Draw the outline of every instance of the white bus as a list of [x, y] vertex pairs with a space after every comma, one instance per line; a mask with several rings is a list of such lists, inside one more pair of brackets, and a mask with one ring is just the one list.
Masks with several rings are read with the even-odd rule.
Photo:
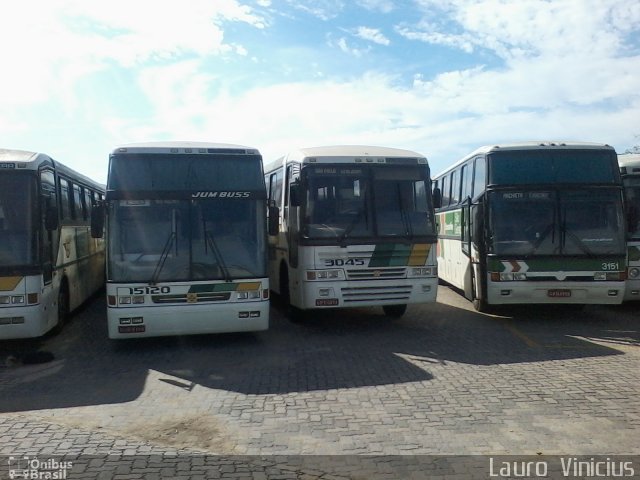
[[[235, 145], [194, 142], [162, 142], [124, 145], [113, 150], [110, 156], [105, 205], [107, 250], [107, 316], [109, 338], [116, 339], [150, 336], [161, 336], [266, 330], [269, 322], [269, 286], [266, 267], [266, 199], [261, 156], [257, 149]], [[102, 234], [102, 222], [95, 222], [94, 235]]]
[[269, 201], [269, 269], [272, 289], [284, 300], [290, 318], [295, 321], [302, 319], [304, 310], [365, 306], [381, 306], [388, 317], [398, 317], [404, 314], [407, 304], [435, 302], [437, 290], [437, 276], [435, 256], [432, 245], [437, 241], [430, 187], [429, 165], [425, 156], [412, 151], [374, 146], [326, 146], [295, 150], [265, 166], [265, 176]]
[[640, 300], [640, 154], [621, 154], [618, 157], [625, 194], [625, 208], [627, 219], [627, 247], [628, 275], [624, 300]]
[[588, 143], [545, 143], [529, 142], [483, 147], [468, 155], [434, 179], [433, 186], [439, 224], [438, 271], [441, 279], [462, 290], [478, 311], [487, 311], [494, 304], [620, 304], [624, 293], [626, 272], [625, 229], [622, 186], [615, 151], [608, 145]]
[[60, 330], [69, 314], [104, 285], [104, 243], [100, 240], [92, 239], [90, 233], [91, 207], [102, 199], [104, 192], [103, 186], [55, 161], [45, 154], [19, 150], [0, 149], [0, 339], [32, 338], [41, 336], [53, 329]]

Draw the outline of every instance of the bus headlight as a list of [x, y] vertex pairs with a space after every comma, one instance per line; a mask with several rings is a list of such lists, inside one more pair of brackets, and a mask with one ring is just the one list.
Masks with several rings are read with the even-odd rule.
[[135, 304], [144, 304], [145, 301], [144, 296], [133, 296], [132, 299], [132, 303]]
[[237, 292], [236, 295], [238, 300], [244, 300], [259, 299], [261, 294], [260, 295], [260, 290], [252, 290], [254, 291], [249, 291]]
[[492, 275], [492, 281], [525, 281], [527, 278], [526, 273], [522, 272], [506, 272], [500, 273], [497, 279], [493, 272]]
[[323, 280], [336, 280], [341, 277], [340, 270], [323, 270], [319, 271], [306, 271], [306, 278], [308, 281]]
[[628, 273], [628, 278], [633, 279], [637, 279], [640, 275], [640, 269], [636, 267], [631, 267], [633, 268], [629, 268]]
[[11, 303], [11, 299], [10, 296], [9, 296], [3, 295], [5, 296], [0, 296], [0, 304], [9, 304]]
[[11, 303], [14, 304], [24, 304], [25, 299], [24, 295], [19, 295], [15, 296], [12, 296], [11, 299]]
[[[594, 272], [594, 281], [625, 281], [625, 272]], [[631, 274], [631, 272], [628, 273]]]
[[119, 302], [119, 304], [131, 304], [131, 297], [129, 296], [123, 296], [118, 298]]

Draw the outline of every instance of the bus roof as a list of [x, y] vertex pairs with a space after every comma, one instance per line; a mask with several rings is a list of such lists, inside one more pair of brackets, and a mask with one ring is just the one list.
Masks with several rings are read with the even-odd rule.
[[51, 167], [55, 167], [56, 171], [65, 175], [72, 179], [102, 191], [105, 189], [105, 185], [101, 184], [90, 178], [53, 159], [47, 155], [43, 153], [13, 149], [0, 149], [0, 163], [4, 162], [16, 164], [17, 169], [24, 171], [37, 171], [41, 166], [46, 165]]
[[238, 153], [260, 155], [257, 148], [240, 145], [223, 143], [203, 142], [178, 141], [166, 141], [162, 142], [143, 142], [117, 145], [110, 154], [125, 153], [226, 153]]
[[35, 161], [39, 159], [43, 160], [50, 159], [49, 157], [43, 154], [35, 152], [22, 150], [12, 149], [0, 149], [0, 162], [17, 162], [26, 163]]
[[326, 146], [309, 147], [296, 149], [291, 151], [285, 156], [269, 162], [265, 166], [265, 172], [271, 171], [282, 165], [285, 159], [291, 162], [307, 163], [307, 160], [315, 159], [315, 161], [342, 162], [352, 162], [358, 158], [362, 159], [381, 158], [408, 158], [424, 160], [424, 163], [427, 163], [424, 155], [414, 151], [403, 149], [379, 146], [355, 145], [330, 145]]
[[618, 162], [621, 169], [628, 169], [621, 173], [640, 173], [640, 153], [627, 153], [625, 154], [618, 154]]
[[438, 178], [446, 174], [468, 160], [479, 155], [484, 155], [498, 151], [513, 150], [513, 151], [522, 150], [551, 149], [549, 150], [578, 149], [607, 149], [615, 152], [614, 148], [607, 144], [589, 142], [567, 141], [525, 141], [521, 142], [487, 145], [478, 148], [465, 156], [454, 164], [432, 178]]

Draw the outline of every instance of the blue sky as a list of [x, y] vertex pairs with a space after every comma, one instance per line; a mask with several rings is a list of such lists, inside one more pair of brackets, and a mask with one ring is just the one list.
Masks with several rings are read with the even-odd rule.
[[235, 143], [259, 148], [267, 160], [299, 147], [334, 144], [374, 144], [415, 150], [427, 156], [435, 174], [480, 145], [519, 140], [573, 140], [609, 143], [620, 152], [640, 143], [640, 3], [636, 0], [490, 1], [462, 0], [109, 0], [22, 0], [1, 6], [0, 53], [4, 72], [0, 76], [0, 147], [41, 151], [102, 182], [106, 181], [108, 153], [118, 144], [143, 141], [184, 140]]

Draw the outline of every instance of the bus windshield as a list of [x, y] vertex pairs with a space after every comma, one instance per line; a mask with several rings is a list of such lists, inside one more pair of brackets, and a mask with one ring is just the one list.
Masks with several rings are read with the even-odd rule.
[[567, 255], [584, 256], [624, 254], [625, 246], [622, 206], [619, 191], [611, 189], [587, 190], [576, 189], [563, 191], [494, 191], [489, 194], [490, 224], [490, 252], [500, 255]]
[[109, 222], [110, 235], [109, 250], [108, 279], [114, 281], [147, 282], [201, 280], [228, 280], [266, 276], [264, 200], [242, 199], [204, 199], [200, 200], [121, 200], [110, 203]]
[[640, 177], [634, 178], [627, 177], [623, 179], [625, 191], [626, 210], [628, 234], [630, 239], [640, 239]]
[[370, 239], [374, 237], [422, 237], [435, 235], [435, 230], [430, 193], [428, 183], [428, 170], [423, 167], [376, 167], [356, 165], [319, 165], [303, 169], [303, 182], [307, 185], [302, 230], [304, 236], [311, 239], [337, 239], [339, 243], [352, 239]]
[[35, 264], [37, 256], [36, 251], [37, 240], [35, 236], [34, 221], [37, 204], [35, 200], [35, 177], [24, 174], [0, 175], [0, 267], [9, 267], [31, 265]]

